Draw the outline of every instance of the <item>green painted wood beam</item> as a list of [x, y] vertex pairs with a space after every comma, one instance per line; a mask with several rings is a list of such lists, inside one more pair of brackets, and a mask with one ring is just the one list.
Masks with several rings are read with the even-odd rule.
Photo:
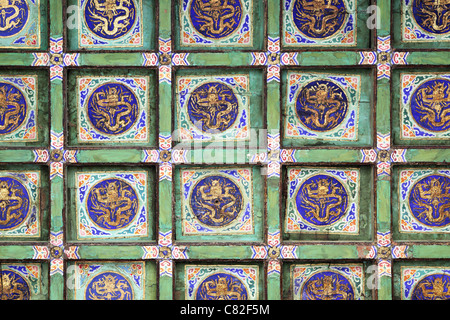
[[301, 245], [297, 247], [296, 252], [297, 256], [301, 259], [326, 259], [330, 260], [353, 259], [361, 259], [361, 249], [359, 249], [359, 246], [351, 245], [329, 244], [319, 243], [321, 244], [315, 244]]
[[417, 244], [411, 245], [408, 251], [408, 258], [425, 259], [450, 259], [450, 246], [447, 244], [436, 244], [429, 243], [425, 244]]
[[51, 200], [50, 204], [51, 210], [51, 226], [50, 228], [52, 232], [58, 232], [63, 231], [64, 223], [63, 225], [64, 207], [63, 199], [64, 191], [64, 187], [63, 178], [56, 176], [51, 182]]
[[[29, 245], [3, 245], [1, 246], [0, 247], [0, 258], [3, 259], [32, 259], [34, 255], [34, 251], [33, 246]], [[42, 243], [43, 246], [47, 245], [47, 243]]]
[[34, 56], [30, 53], [17, 53], [13, 52], [15, 53], [2, 53], [1, 55], [0, 62], [0, 66], [7, 66], [11, 67], [20, 66], [31, 66], [35, 60]]
[[297, 60], [299, 65], [304, 66], [337, 66], [354, 65], [358, 65], [361, 58], [359, 52], [347, 51], [324, 51], [320, 52], [300, 52], [297, 56]]
[[450, 158], [450, 149], [435, 149], [427, 148], [425, 149], [408, 149], [406, 155], [406, 160], [409, 162], [448, 162]]
[[379, 24], [380, 28], [378, 29], [377, 30], [377, 36], [385, 37], [390, 35], [391, 17], [391, 0], [378, 0], [376, 4], [380, 10], [378, 17], [382, 19], [381, 20]]
[[137, 66], [139, 67], [143, 65], [143, 58], [142, 53], [120, 53], [122, 52], [114, 53], [102, 53], [86, 53], [80, 54], [79, 59], [79, 65], [84, 67], [91, 66], [115, 66], [113, 67], [122, 66], [128, 66], [133, 67]]
[[234, 52], [224, 53], [218, 52], [220, 53], [190, 53], [188, 57], [188, 61], [190, 64], [190, 66], [225, 66], [229, 67], [236, 66], [247, 66], [251, 64], [252, 60], [251, 54], [243, 52]]
[[10, 163], [19, 162], [33, 162], [35, 157], [33, 151], [34, 150], [23, 150], [3, 149], [5, 150], [0, 150], [0, 162], [12, 162]]
[[226, 245], [218, 246], [205, 244], [200, 246], [189, 246], [187, 253], [190, 259], [229, 259], [250, 259], [252, 255], [252, 251], [250, 246], [244, 246]]
[[[407, 57], [407, 63], [410, 65], [450, 65], [450, 51], [426, 51], [425, 55], [423, 51], [410, 51]], [[409, 51], [407, 50], [401, 50], [404, 51]]]
[[64, 28], [63, 19], [64, 15], [63, 8], [63, 1], [50, 1], [50, 8], [49, 12], [51, 24], [50, 22], [50, 36], [53, 38], [57, 38], [62, 37], [63, 32]]
[[383, 233], [390, 230], [391, 218], [391, 210], [390, 206], [391, 206], [389, 199], [391, 194], [391, 186], [390, 179], [386, 180], [380, 180], [380, 178], [377, 182], [377, 186], [376, 190], [377, 194], [376, 202], [377, 206], [377, 231]]
[[137, 163], [141, 162], [142, 158], [142, 150], [136, 149], [124, 149], [120, 150], [116, 149], [104, 149], [100, 150], [79, 150], [77, 157], [79, 163]]
[[144, 253], [142, 246], [132, 245], [120, 245], [116, 244], [106, 245], [95, 245], [73, 244], [78, 246], [78, 254], [81, 259], [106, 259], [117, 260], [130, 259], [132, 260], [137, 259], [141, 259]]
[[362, 158], [360, 149], [302, 149], [300, 150], [296, 150], [294, 155], [296, 162], [300, 163], [309, 162], [322, 162], [326, 163], [331, 162], [360, 162], [361, 158]]

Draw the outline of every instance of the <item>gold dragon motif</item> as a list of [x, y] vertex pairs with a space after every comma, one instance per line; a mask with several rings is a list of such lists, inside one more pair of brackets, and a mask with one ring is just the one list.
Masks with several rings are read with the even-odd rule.
[[[89, 12], [95, 20], [96, 18], [98, 22], [94, 23], [94, 31], [99, 32], [108, 36], [113, 36], [122, 33], [127, 30], [131, 22], [130, 21], [134, 13], [127, 6], [132, 4], [131, 0], [118, 0], [119, 4], [118, 5], [116, 0], [104, 0], [104, 2], [99, 2], [102, 0], [90, 0], [90, 6], [94, 5], [95, 10], [91, 10], [89, 6], [88, 8]], [[119, 10], [123, 10], [125, 12], [123, 14], [119, 15]]]
[[[423, 25], [432, 29], [438, 32], [447, 29], [450, 22], [450, 9], [449, 11], [450, 0], [422, 0], [425, 7], [419, 8], [419, 11], [428, 17], [422, 21]], [[444, 15], [442, 13], [445, 11]]]
[[[209, 130], [219, 130], [222, 128], [228, 128], [233, 118], [233, 113], [236, 112], [237, 105], [224, 99], [233, 97], [227, 93], [228, 89], [222, 88], [216, 88], [219, 86], [212, 86], [207, 90], [199, 90], [194, 92], [192, 96], [192, 112], [196, 115], [202, 116], [200, 121]], [[222, 109], [224, 105], [226, 109]]]
[[339, 14], [339, 8], [335, 5], [336, 1], [334, 0], [300, 0], [296, 2], [298, 14], [297, 12], [296, 18], [302, 20], [306, 20], [307, 22], [303, 24], [301, 28], [308, 31], [316, 36], [319, 36], [330, 33], [334, 33], [338, 23], [336, 19]]
[[320, 279], [309, 281], [305, 292], [309, 300], [335, 300], [337, 296], [342, 296], [342, 300], [353, 300], [353, 296], [352, 291], [344, 281], [333, 275], [324, 275], [324, 277]]
[[0, 293], [3, 300], [28, 300], [29, 298], [28, 288], [21, 283], [17, 281], [19, 280], [14, 276], [14, 273], [10, 274], [3, 272], [1, 275], [0, 289]]
[[[302, 201], [312, 208], [312, 209], [305, 213], [309, 217], [313, 216], [318, 222], [325, 222], [329, 221], [331, 217], [338, 216], [342, 213], [342, 209], [340, 207], [344, 200], [342, 196], [338, 193], [342, 193], [342, 187], [335, 184], [327, 179], [319, 179], [316, 184], [314, 181], [306, 185], [306, 195], [302, 193]], [[325, 215], [321, 216], [323, 211], [325, 211]], [[311, 199], [315, 199], [317, 201], [311, 201]], [[331, 187], [331, 193], [330, 190], [330, 185]]]
[[[417, 184], [417, 191], [413, 193], [413, 198], [415, 202], [423, 211], [418, 214], [418, 218], [425, 218], [432, 223], [441, 223], [450, 217], [450, 201], [449, 203], [450, 195], [450, 185], [447, 183], [441, 183], [436, 177], [427, 182]], [[437, 212], [438, 216], [436, 218], [434, 212]]]
[[450, 283], [446, 282], [441, 277], [437, 277], [433, 279], [426, 279], [420, 282], [415, 289], [415, 291], [419, 290], [422, 293], [425, 300], [446, 300], [450, 299]]
[[208, 296], [216, 299], [217, 300], [230, 300], [234, 298], [234, 300], [246, 300], [246, 295], [242, 293], [242, 289], [241, 284], [238, 279], [222, 277], [218, 276], [218, 278], [207, 281], [202, 284], [202, 291], [207, 291], [201, 293], [202, 299], [207, 300]]
[[439, 127], [445, 125], [450, 119], [450, 108], [446, 108], [450, 105], [450, 89], [448, 85], [441, 82], [436, 82], [436, 83], [420, 89], [417, 93], [415, 101], [417, 105], [418, 113], [422, 114], [419, 121], [423, 122], [426, 121], [434, 127]]
[[337, 89], [331, 87], [324, 83], [321, 83], [310, 88], [305, 88], [302, 93], [306, 103], [302, 105], [303, 109], [312, 113], [304, 120], [306, 124], [312, 124], [317, 128], [333, 128], [339, 124], [339, 116], [334, 115], [332, 114], [345, 108], [347, 105], [341, 92], [337, 92]]
[[[16, 4], [22, 4], [24, 0], [0, 0], [0, 14], [4, 22], [0, 27], [0, 31], [7, 31], [11, 29], [12, 28], [14, 28], [21, 23], [22, 23], [22, 19], [20, 18], [16, 20], [19, 16], [21, 12], [21, 11], [25, 10], [23, 8], [19, 8]], [[7, 12], [6, 10], [9, 9], [13, 9], [14, 13], [8, 17], [6, 17]]]
[[131, 292], [124, 290], [129, 289], [129, 284], [124, 280], [119, 280], [114, 276], [110, 274], [107, 274], [97, 281], [93, 283], [89, 291], [89, 298], [93, 300], [131, 300]]
[[136, 106], [126, 101], [131, 99], [131, 94], [121, 94], [116, 87], [111, 87], [104, 91], [94, 93], [93, 101], [91, 107], [94, 115], [100, 118], [97, 123], [97, 126], [108, 129], [111, 133], [119, 132], [133, 121], [132, 117], [130, 115]]
[[[21, 190], [14, 188], [14, 186], [5, 181], [0, 181], [0, 210], [1, 214], [0, 225], [7, 225], [11, 220], [20, 218], [23, 214], [20, 209], [24, 203], [28, 202], [28, 199], [22, 197]], [[21, 193], [18, 196], [17, 193]]]
[[[202, 217], [203, 219], [207, 217], [211, 220], [216, 223], [223, 223], [227, 217], [233, 217], [240, 208], [236, 207], [237, 198], [230, 191], [236, 192], [235, 186], [226, 186], [226, 183], [218, 180], [212, 180], [210, 185], [206, 185], [200, 186], [198, 193], [200, 193], [200, 198], [196, 202], [197, 205], [202, 208], [205, 209]], [[226, 201], [230, 201], [222, 207], [219, 205]], [[205, 203], [206, 201], [213, 204], [212, 205]], [[208, 192], [204, 191], [208, 189], [210, 190]]]
[[[11, 126], [15, 127], [19, 124], [20, 118], [18, 115], [25, 107], [25, 105], [18, 102], [21, 97], [21, 93], [13, 93], [11, 88], [8, 92], [7, 86], [2, 86], [0, 89], [0, 119], [3, 119], [3, 124], [0, 124], [0, 130], [4, 130]], [[10, 109], [9, 106], [13, 106], [13, 109]]]
[[137, 208], [137, 199], [132, 199], [133, 195], [132, 192], [122, 187], [119, 193], [119, 182], [113, 182], [107, 184], [106, 188], [100, 187], [95, 188], [91, 191], [96, 195], [96, 201], [93, 201], [93, 205], [90, 209], [103, 213], [96, 217], [96, 223], [102, 223], [112, 227], [123, 226], [129, 223], [129, 220], [132, 215], [132, 211], [130, 209]]
[[[238, 23], [235, 18], [235, 14], [240, 13], [240, 7], [235, 7], [229, 3], [234, 3], [239, 0], [211, 0], [204, 2], [201, 0], [194, 0], [194, 10], [199, 18], [204, 21], [199, 28], [200, 31], [205, 31], [213, 35], [220, 36], [224, 36], [232, 30]], [[225, 10], [229, 13], [224, 14]]]

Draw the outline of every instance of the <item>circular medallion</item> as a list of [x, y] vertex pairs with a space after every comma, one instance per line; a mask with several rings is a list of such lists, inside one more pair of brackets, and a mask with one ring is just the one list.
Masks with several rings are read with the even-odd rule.
[[221, 39], [230, 35], [239, 28], [242, 18], [242, 6], [240, 0], [192, 0], [189, 13], [192, 24], [199, 33], [205, 37], [215, 39]]
[[293, 9], [293, 20], [295, 25], [302, 34], [310, 38], [319, 39], [324, 39], [335, 35], [341, 28], [343, 26], [346, 19], [347, 11], [343, 0], [296, 0]]
[[247, 300], [248, 298], [247, 290], [243, 283], [236, 276], [226, 273], [217, 273], [207, 277], [207, 278], [202, 281], [197, 290], [196, 296], [196, 300]]
[[0, 288], [0, 292], [1, 296], [0, 300], [29, 300], [31, 295], [30, 289], [26, 280], [19, 274], [13, 271], [9, 270], [2, 270], [0, 273], [1, 277]]
[[296, 202], [297, 210], [305, 221], [317, 226], [325, 226], [330, 225], [338, 221], [346, 212], [348, 208], [348, 195], [346, 189], [339, 180], [329, 175], [319, 174], [306, 179], [299, 188], [296, 198]]
[[21, 32], [24, 28], [28, 21], [29, 15], [29, 9], [26, 1], [8, 0], [0, 0], [0, 38], [4, 38], [13, 36]]
[[311, 275], [303, 285], [301, 292], [301, 300], [354, 300], [354, 291], [350, 281], [346, 277], [339, 273], [331, 271], [322, 271]]
[[436, 132], [446, 131], [450, 129], [450, 80], [446, 79], [431, 79], [433, 80], [428, 80], [421, 84], [414, 92], [411, 99], [411, 112], [414, 119], [417, 124], [424, 129]]
[[133, 300], [134, 296], [132, 287], [130, 283], [124, 276], [119, 273], [115, 272], [105, 272], [95, 276], [89, 283], [86, 288], [86, 292], [85, 297], [86, 300]]
[[24, 122], [26, 118], [27, 112], [27, 105], [26, 100], [22, 92], [16, 87], [8, 83], [0, 82], [0, 135], [4, 134], [8, 134], [13, 132], [19, 128]]
[[297, 115], [304, 126], [314, 131], [328, 131], [334, 129], [343, 122], [346, 116], [348, 108], [348, 100], [344, 91], [338, 85], [331, 81], [327, 80], [316, 80], [307, 84], [302, 88], [297, 97], [296, 107]]
[[130, 32], [134, 26], [137, 18], [136, 8], [134, 0], [87, 0], [84, 10], [84, 15], [86, 24], [90, 31], [101, 38], [109, 40], [115, 40]]
[[7, 230], [12, 229], [20, 225], [28, 217], [30, 206], [30, 201], [28, 193], [26, 189], [21, 182], [13, 178], [7, 177], [0, 177], [0, 230]]
[[415, 286], [411, 298], [413, 300], [450, 300], [450, 276], [446, 274], [434, 274], [425, 277], [418, 282]]
[[434, 174], [425, 177], [416, 182], [410, 191], [409, 200], [409, 205], [411, 212], [418, 221], [427, 226], [432, 227], [442, 227], [450, 224], [450, 178], [446, 176]]
[[238, 187], [233, 181], [226, 177], [220, 176], [207, 176], [196, 183], [195, 187], [193, 189], [190, 199], [191, 208], [195, 216], [203, 223], [212, 227], [219, 227], [227, 225], [237, 218], [243, 207], [243, 197]]
[[450, 3], [447, 1], [434, 1], [414, 0], [412, 6], [413, 16], [415, 20], [420, 27], [427, 32], [434, 34], [442, 34], [450, 32]]
[[86, 205], [89, 216], [94, 223], [99, 227], [103, 229], [112, 230], [121, 229], [127, 227], [133, 220], [137, 214], [138, 208], [138, 199], [135, 190], [126, 182], [122, 180], [114, 178], [99, 181], [89, 192]]
[[133, 91], [123, 84], [117, 83], [107, 83], [97, 87], [92, 93], [88, 100], [87, 111], [90, 123], [100, 132], [109, 135], [116, 135], [125, 133], [136, 123], [139, 115], [138, 101]]
[[238, 101], [236, 96], [231, 88], [224, 84], [219, 82], [211, 82], [202, 85], [194, 89], [189, 99], [187, 110], [191, 121], [196, 127], [204, 132], [213, 133], [223, 132], [231, 127], [238, 117]]

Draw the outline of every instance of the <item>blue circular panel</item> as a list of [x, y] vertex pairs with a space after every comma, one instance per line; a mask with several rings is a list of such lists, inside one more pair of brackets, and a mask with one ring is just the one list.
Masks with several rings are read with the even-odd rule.
[[308, 278], [302, 288], [301, 296], [301, 300], [354, 300], [354, 293], [353, 288], [349, 280], [344, 276], [339, 273], [331, 271], [322, 271], [314, 274]]
[[345, 5], [343, 0], [296, 0], [293, 9], [293, 17], [294, 23], [300, 32], [306, 36], [311, 38], [322, 39], [332, 36], [338, 32], [344, 23], [347, 12], [346, 11]]
[[31, 295], [30, 290], [28, 284], [24, 278], [16, 272], [9, 270], [0, 271], [1, 280], [0, 285], [0, 292], [1, 300], [29, 300]]
[[216, 227], [225, 226], [232, 222], [239, 214], [243, 206], [243, 198], [241, 192], [236, 184], [231, 180], [222, 176], [209, 176], [198, 181], [193, 190], [190, 200], [190, 205], [195, 216], [203, 223], [209, 226]]
[[445, 131], [450, 129], [450, 81], [447, 79], [434, 79], [423, 82], [414, 92], [411, 99], [411, 112], [416, 123], [420, 126], [428, 130], [436, 132]]
[[318, 80], [309, 83], [302, 88], [298, 95], [296, 106], [297, 115], [304, 126], [314, 131], [328, 131], [333, 129], [343, 122], [347, 113], [348, 107], [348, 100], [346, 94], [338, 85], [331, 81], [327, 80]]
[[13, 36], [21, 32], [24, 28], [27, 23], [29, 15], [29, 9], [27, 4], [25, 0], [10, 0], [6, 1], [0, 1], [0, 38]]
[[134, 0], [87, 0], [84, 11], [86, 24], [92, 33], [102, 38], [110, 40], [115, 40], [130, 32], [134, 25], [136, 20], [136, 9]]
[[413, 12], [413, 16], [422, 29], [430, 33], [437, 34], [442, 34], [450, 32], [450, 21], [449, 17], [450, 13], [450, 4], [446, 1], [436, 1], [414, 0], [412, 6]]
[[13, 178], [7, 177], [0, 177], [0, 230], [8, 230], [16, 227], [22, 223], [25, 220], [29, 213], [30, 203], [28, 192], [21, 182]]
[[419, 281], [414, 288], [411, 299], [414, 300], [450, 300], [450, 276], [446, 274], [433, 274], [426, 277]]
[[204, 132], [214, 133], [223, 132], [232, 126], [238, 115], [238, 102], [236, 97], [231, 88], [224, 84], [219, 82], [211, 82], [202, 85], [194, 89], [189, 99], [188, 106], [187, 108], [190, 120], [195, 126]]
[[138, 102], [136, 96], [129, 88], [122, 84], [118, 83], [106, 83], [96, 88], [89, 98], [87, 107], [88, 117], [92, 125], [99, 131], [108, 135], [116, 135], [124, 133], [130, 129], [136, 122], [138, 118]]
[[101, 228], [111, 230], [120, 229], [129, 225], [137, 214], [138, 206], [138, 199], [135, 190], [126, 182], [122, 180], [112, 178], [104, 180], [96, 184], [89, 192], [87, 200], [87, 211], [92, 221]]
[[199, 33], [208, 38], [219, 39], [226, 37], [234, 32], [239, 27], [242, 17], [242, 6], [240, 0], [192, 0], [190, 8], [190, 16], [193, 26]]
[[248, 296], [247, 291], [243, 283], [236, 277], [232, 275], [225, 273], [217, 273], [208, 277], [202, 282], [197, 290], [196, 300], [247, 300]]
[[27, 104], [25, 98], [23, 94], [19, 89], [12, 85], [8, 83], [0, 82], [0, 134], [7, 134], [11, 133], [20, 127], [26, 118], [27, 112]]
[[132, 287], [129, 281], [122, 275], [118, 273], [114, 272], [104, 272], [94, 277], [89, 283], [86, 288], [86, 300], [133, 300], [133, 296], [134, 298]]
[[416, 182], [411, 191], [409, 197], [409, 205], [412, 213], [417, 220], [426, 225], [432, 227], [440, 227], [450, 225], [450, 178], [442, 175], [430, 175]]
[[296, 199], [297, 210], [304, 219], [310, 223], [319, 226], [324, 226], [332, 224], [340, 219], [345, 213], [348, 207], [348, 195], [343, 185], [335, 178], [331, 176], [320, 174], [321, 175], [316, 175], [305, 180], [300, 187], [297, 194]]

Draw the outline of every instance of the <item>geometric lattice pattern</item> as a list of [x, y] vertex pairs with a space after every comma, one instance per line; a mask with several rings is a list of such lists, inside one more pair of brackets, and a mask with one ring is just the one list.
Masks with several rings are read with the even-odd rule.
[[450, 45], [449, 5], [445, 1], [391, 0], [262, 0], [209, 1], [205, 0], [0, 0], [0, 259], [3, 284], [2, 299], [145, 299], [149, 300], [224, 299], [347, 299], [370, 300], [450, 298], [448, 289], [438, 290], [449, 280], [450, 170], [450, 80], [448, 52]]

